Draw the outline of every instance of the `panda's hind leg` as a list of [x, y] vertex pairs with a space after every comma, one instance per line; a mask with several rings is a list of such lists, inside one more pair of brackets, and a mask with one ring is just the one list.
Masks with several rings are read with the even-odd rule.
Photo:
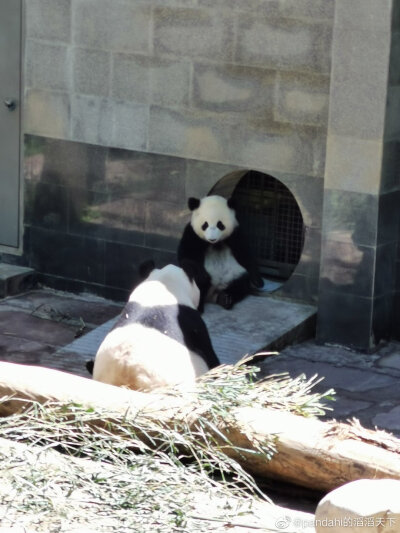
[[251, 286], [250, 277], [248, 273], [244, 273], [233, 281], [223, 290], [219, 292], [216, 299], [216, 303], [226, 309], [231, 309], [235, 303], [239, 302], [248, 295], [251, 291]]

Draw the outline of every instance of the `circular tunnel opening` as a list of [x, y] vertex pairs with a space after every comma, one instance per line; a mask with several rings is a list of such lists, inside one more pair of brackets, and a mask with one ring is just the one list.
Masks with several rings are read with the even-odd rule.
[[270, 175], [252, 170], [245, 173], [234, 173], [225, 177], [215, 186], [210, 194], [219, 194], [232, 197], [235, 203], [237, 217], [243, 233], [257, 262], [261, 274], [266, 281], [266, 290], [270, 291], [279, 288], [292, 274], [300, 259], [304, 242], [305, 227], [299, 205], [290, 190], [279, 180]]

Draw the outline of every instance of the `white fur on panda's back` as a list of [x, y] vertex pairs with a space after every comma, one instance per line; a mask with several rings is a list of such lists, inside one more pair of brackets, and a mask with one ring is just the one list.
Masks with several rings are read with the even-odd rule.
[[206, 252], [204, 265], [211, 278], [211, 283], [214, 289], [221, 290], [225, 289], [229, 284], [231, 282], [246, 273], [246, 269], [237, 262], [228, 246], [224, 246], [220, 248], [210, 247]]
[[93, 371], [93, 379], [118, 386], [124, 386], [137, 390], [151, 390], [155, 388], [164, 386], [194, 383], [196, 377], [208, 371], [208, 367], [204, 360], [195, 353], [188, 350], [185, 346], [156, 330], [137, 324], [129, 324], [113, 330], [109, 333], [98, 350]]
[[197, 286], [192, 280], [192, 283], [182, 269], [174, 265], [168, 265], [162, 269], [155, 269], [150, 273], [149, 277], [137, 286], [130, 296], [129, 301], [138, 303], [144, 307], [151, 307], [155, 305], [173, 305], [177, 304], [186, 305], [192, 308], [197, 308], [200, 296], [200, 292]]

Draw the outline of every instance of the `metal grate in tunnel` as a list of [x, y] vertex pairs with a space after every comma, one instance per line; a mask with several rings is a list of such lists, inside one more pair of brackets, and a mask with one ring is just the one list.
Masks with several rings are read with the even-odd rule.
[[304, 242], [304, 225], [300, 209], [293, 195], [285, 185], [272, 176], [256, 171], [248, 171], [234, 189], [233, 196], [235, 201], [238, 220], [257, 260], [262, 275], [283, 280], [288, 279], [299, 261]]

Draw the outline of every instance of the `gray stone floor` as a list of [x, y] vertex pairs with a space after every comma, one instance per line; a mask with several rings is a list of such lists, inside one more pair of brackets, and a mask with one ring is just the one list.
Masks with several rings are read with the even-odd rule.
[[[46, 289], [32, 290], [20, 295], [0, 299], [0, 360], [24, 364], [46, 366], [89, 377], [84, 363], [94, 355], [98, 346], [122, 309], [122, 305], [90, 295], [77, 295], [58, 292]], [[364, 355], [333, 346], [317, 346], [311, 339], [304, 342], [287, 346], [278, 355], [267, 357], [258, 364], [262, 375], [285, 372], [295, 377], [303, 373], [309, 378], [316, 374], [324, 379], [315, 389], [321, 391], [333, 387], [336, 391], [336, 401], [332, 403], [332, 410], [326, 418], [346, 420], [356, 416], [365, 427], [383, 429], [400, 437], [400, 344], [390, 343], [372, 355]], [[244, 353], [253, 351], [279, 337], [296, 329], [295, 321], [307, 321], [313, 314], [313, 309], [286, 302], [270, 298], [258, 300], [251, 319], [258, 320], [258, 332], [248, 325], [244, 327], [248, 303], [237, 308], [235, 312], [220, 310], [224, 318], [211, 306], [207, 306], [204, 316], [208, 324], [213, 342], [223, 362], [236, 362]], [[315, 494], [305, 489], [280, 484], [275, 481], [262, 480], [262, 487], [275, 503], [292, 509], [313, 512], [321, 494]], [[237, 336], [242, 330], [242, 337], [238, 340], [231, 337], [224, 338], [227, 329]]]
[[[51, 367], [89, 377], [85, 368], [85, 361], [94, 356], [98, 346], [122, 308], [120, 304], [89, 295], [76, 295], [41, 289], [6, 298], [0, 300], [0, 360]], [[371, 355], [360, 354], [333, 346], [318, 346], [312, 340], [285, 347], [277, 356], [268, 357], [258, 364], [263, 375], [286, 371], [294, 377], [302, 373], [309, 377], [316, 374], [324, 379], [315, 389], [321, 391], [333, 387], [336, 391], [336, 401], [332, 403], [332, 410], [329, 417], [344, 420], [356, 416], [366, 427], [384, 429], [400, 437], [400, 344], [390, 343]], [[236, 362], [242, 355], [256, 351], [270, 342], [295, 326], [295, 321], [305, 320], [312, 315], [314, 308], [263, 297], [243, 304], [236, 309], [228, 312], [210, 305], [206, 309], [204, 317], [208, 325], [213, 342], [222, 362]]]

